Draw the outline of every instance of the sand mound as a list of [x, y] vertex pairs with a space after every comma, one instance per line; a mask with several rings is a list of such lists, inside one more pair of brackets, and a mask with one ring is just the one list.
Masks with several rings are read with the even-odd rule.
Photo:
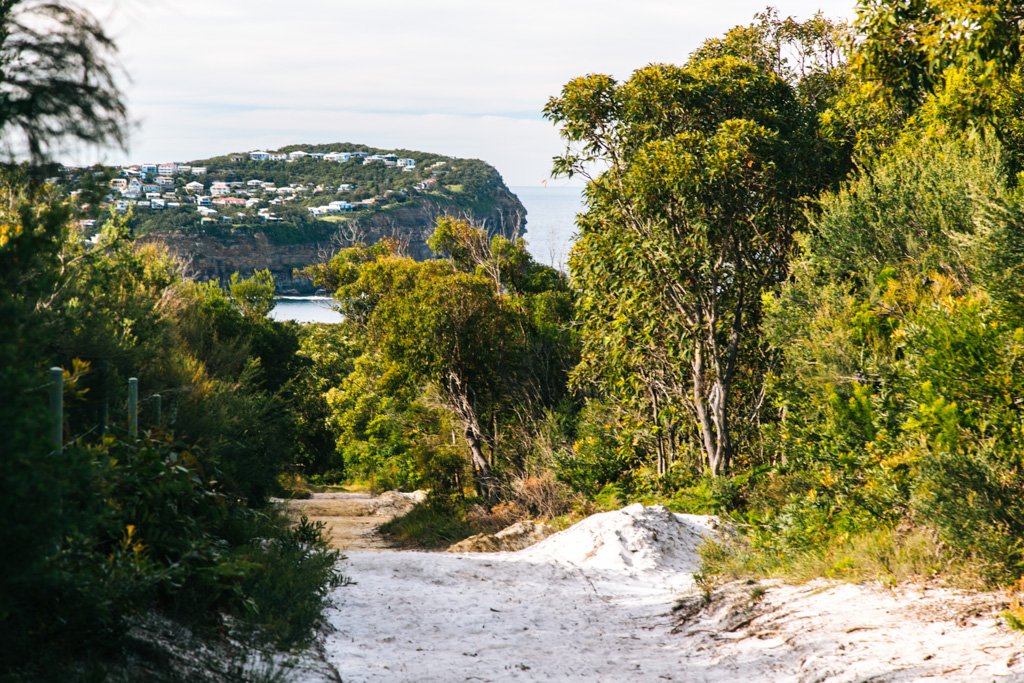
[[703, 537], [715, 529], [716, 519], [708, 516], [674, 514], [662, 505], [646, 506], [635, 504], [616, 511], [593, 515], [564, 531], [554, 535], [517, 554], [525, 559], [541, 562], [554, 562], [583, 568], [634, 575], [663, 572], [692, 572], [699, 569], [700, 561], [696, 550]]

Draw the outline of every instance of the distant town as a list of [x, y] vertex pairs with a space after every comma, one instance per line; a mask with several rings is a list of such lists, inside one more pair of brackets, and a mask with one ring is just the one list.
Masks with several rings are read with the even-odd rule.
[[[120, 213], [191, 209], [198, 213], [202, 223], [228, 223], [252, 215], [262, 221], [274, 222], [283, 220], [274, 210], [296, 200], [306, 205], [312, 196], [320, 194], [340, 197], [321, 205], [307, 205], [310, 216], [321, 217], [372, 208], [390, 198], [396, 191], [386, 190], [379, 196], [357, 199], [345, 199], [343, 195], [355, 193], [357, 182], [344, 182], [330, 188], [321, 184], [293, 183], [281, 186], [257, 177], [235, 181], [208, 181], [207, 166], [178, 163], [146, 163], [119, 167], [118, 175], [109, 181], [110, 193], [105, 204]], [[343, 164], [379, 164], [403, 172], [413, 172], [417, 166], [416, 160], [392, 154], [373, 154], [361, 151], [315, 152], [300, 150], [281, 152], [256, 150], [244, 154], [230, 155], [231, 162], [295, 162], [309, 160]], [[413, 186], [417, 191], [429, 191], [437, 185], [436, 177], [429, 177]], [[445, 161], [436, 161], [426, 169], [433, 176], [444, 173]], [[94, 228], [95, 219], [80, 220], [81, 228]]]

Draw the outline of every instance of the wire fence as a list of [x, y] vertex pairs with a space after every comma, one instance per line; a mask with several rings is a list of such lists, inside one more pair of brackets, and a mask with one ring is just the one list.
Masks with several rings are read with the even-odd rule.
[[152, 420], [149, 426], [158, 427], [164, 426], [164, 393], [173, 393], [173, 391], [153, 393], [139, 399], [139, 380], [134, 377], [129, 378], [127, 383], [125, 416], [123, 420], [109, 420], [109, 406], [105, 396], [101, 410], [101, 415], [97, 424], [73, 436], [67, 436], [65, 408], [64, 404], [65, 388], [65, 373], [63, 368], [53, 367], [49, 370], [50, 376], [47, 383], [24, 389], [25, 393], [48, 389], [50, 418], [49, 438], [54, 452], [59, 453], [67, 446], [84, 443], [91, 438], [100, 438], [109, 433], [134, 439], [138, 438], [139, 422], [141, 407], [145, 406], [151, 414]]

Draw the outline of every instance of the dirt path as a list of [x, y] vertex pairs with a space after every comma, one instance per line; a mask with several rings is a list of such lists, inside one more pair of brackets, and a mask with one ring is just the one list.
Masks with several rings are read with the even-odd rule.
[[332, 547], [343, 551], [358, 550], [380, 550], [394, 547], [378, 533], [378, 527], [394, 517], [404, 513], [424, 497], [421, 492], [409, 493], [388, 492], [380, 495], [365, 493], [315, 493], [311, 498], [280, 501], [290, 515], [297, 519], [304, 514], [311, 520], [323, 522], [326, 526], [328, 539]]
[[[329, 619], [333, 628], [323, 643], [324, 657], [347, 683], [493, 681], [697, 682], [772, 681], [850, 683], [868, 681], [993, 681], [1024, 682], [1024, 637], [1008, 631], [998, 618], [998, 599], [946, 590], [899, 590], [818, 582], [802, 586], [736, 584], [707, 605], [699, 598], [691, 576], [700, 563], [694, 550], [708, 519], [680, 515], [677, 523], [668, 511], [632, 506], [616, 512], [597, 515], [526, 550], [513, 553], [450, 554], [401, 551], [357, 550], [349, 553], [342, 569], [355, 583], [336, 589]], [[689, 594], [692, 600], [677, 606], [678, 597]]]

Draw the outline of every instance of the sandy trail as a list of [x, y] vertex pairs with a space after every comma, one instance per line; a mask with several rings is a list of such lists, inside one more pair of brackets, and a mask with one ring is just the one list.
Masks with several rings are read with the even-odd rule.
[[[789, 681], [796, 682], [911, 681], [1024, 681], [1024, 639], [1000, 624], [997, 598], [937, 589], [888, 591], [883, 588], [815, 583], [803, 586], [765, 585], [763, 594], [746, 585], [728, 586], [710, 606], [700, 605], [691, 576], [698, 562], [694, 549], [711, 524], [707, 518], [673, 515], [662, 508], [633, 507], [596, 516], [519, 553], [459, 554], [362, 550], [349, 552], [342, 570], [357, 583], [336, 590], [330, 619], [333, 631], [323, 644], [325, 655], [346, 682], [563, 681]], [[679, 595], [690, 595], [689, 608], [672, 612]]]
[[342, 492], [338, 493], [314, 493], [310, 499], [292, 499], [278, 501], [295, 520], [305, 514], [312, 522], [324, 522], [328, 542], [336, 549], [347, 551], [351, 550], [386, 549], [394, 546], [377, 531], [380, 525], [411, 508], [415, 503], [423, 499], [423, 492], [409, 493], [388, 492], [380, 495]]

